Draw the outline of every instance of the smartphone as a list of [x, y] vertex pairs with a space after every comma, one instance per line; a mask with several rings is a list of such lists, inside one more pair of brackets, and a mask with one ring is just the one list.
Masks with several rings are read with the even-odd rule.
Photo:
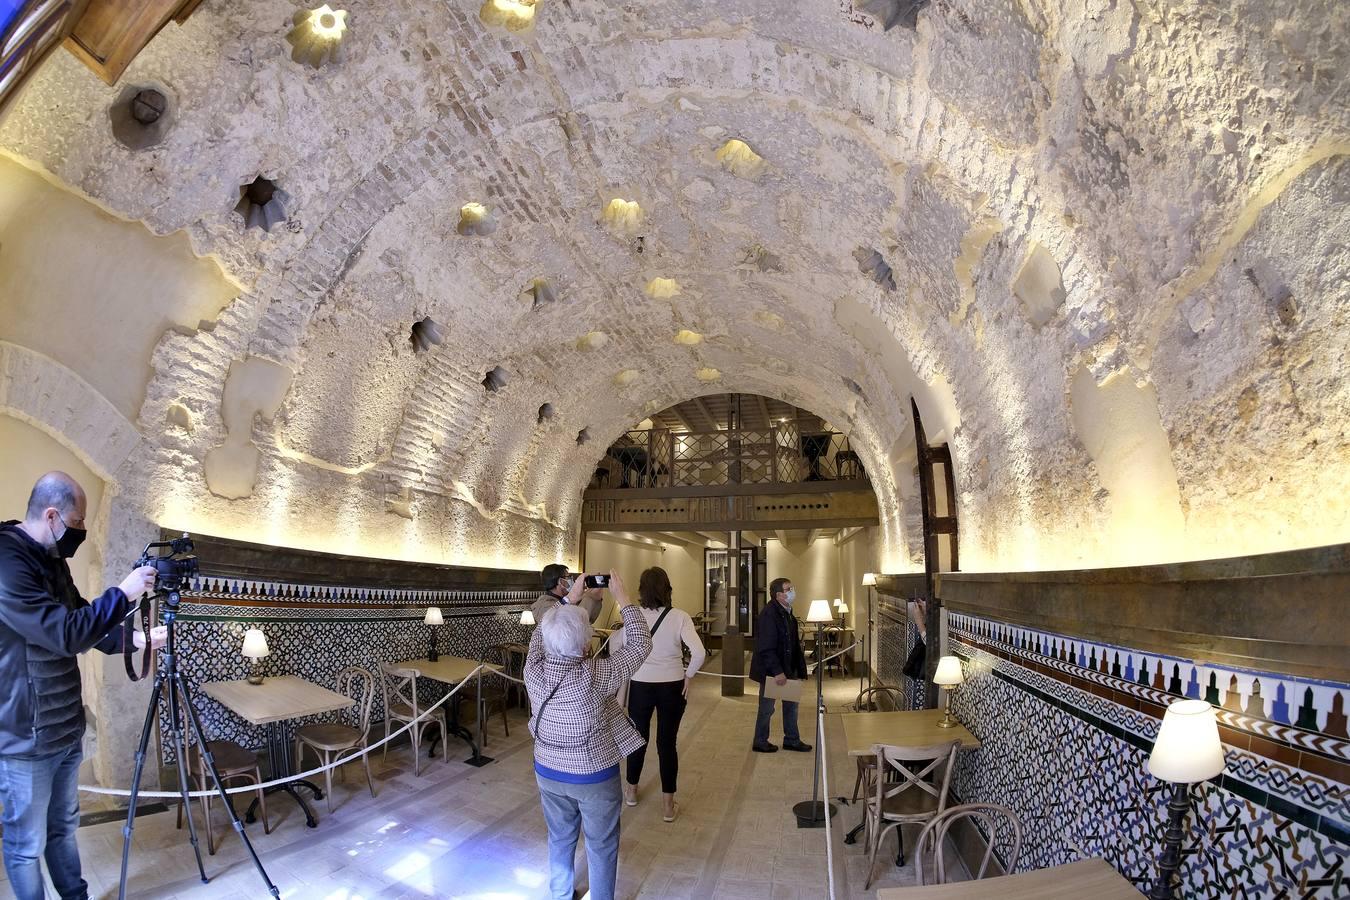
[[586, 575], [584, 581], [584, 585], [586, 589], [605, 588], [609, 587], [609, 575]]

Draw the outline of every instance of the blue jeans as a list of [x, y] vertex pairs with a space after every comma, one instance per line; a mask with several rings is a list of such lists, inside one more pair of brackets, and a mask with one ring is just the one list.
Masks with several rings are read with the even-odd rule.
[[3, 858], [11, 889], [18, 900], [44, 900], [44, 887], [39, 863], [44, 857], [54, 886], [63, 900], [86, 900], [88, 885], [82, 878], [76, 835], [79, 816], [77, 783], [82, 751], [80, 742], [76, 741], [67, 748], [49, 755], [34, 757], [0, 756], [0, 801], [3, 805]]
[[573, 900], [575, 854], [579, 833], [585, 834], [591, 900], [614, 900], [619, 848], [622, 799], [619, 775], [595, 784], [573, 784], [551, 780], [535, 773], [549, 835], [550, 891], [551, 900]]
[[[764, 697], [764, 687], [761, 682], [759, 690], [759, 704], [754, 737], [755, 743], [768, 743], [770, 734], [770, 723], [774, 710], [775, 700]], [[797, 719], [799, 703], [783, 700], [782, 702], [784, 739], [786, 743], [800, 742]]]

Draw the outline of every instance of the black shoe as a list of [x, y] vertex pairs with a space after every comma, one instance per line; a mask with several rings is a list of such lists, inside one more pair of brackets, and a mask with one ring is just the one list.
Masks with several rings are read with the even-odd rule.
[[784, 740], [783, 749], [791, 751], [802, 752], [810, 752], [813, 746], [803, 743], [801, 740], [791, 741]]
[[780, 747], [768, 741], [760, 743], [759, 741], [751, 745], [754, 752], [769, 753], [777, 752]]

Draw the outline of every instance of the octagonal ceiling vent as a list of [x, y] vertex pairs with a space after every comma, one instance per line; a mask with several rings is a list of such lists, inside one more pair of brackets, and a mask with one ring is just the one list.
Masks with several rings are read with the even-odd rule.
[[681, 329], [674, 337], [674, 342], [681, 345], [688, 346], [695, 346], [703, 341], [703, 335], [688, 329]]
[[592, 331], [578, 339], [576, 347], [580, 350], [587, 351], [597, 350], [606, 346], [610, 339], [607, 333], [600, 331]]
[[172, 119], [167, 98], [164, 92], [157, 87], [141, 86], [127, 86], [109, 109], [112, 133], [119, 142], [131, 150], [143, 150], [160, 143], [167, 131]]
[[495, 232], [498, 226], [491, 210], [483, 204], [476, 202], [470, 202], [463, 205], [460, 210], [460, 217], [456, 227], [457, 233], [463, 236], [488, 236]]
[[896, 291], [896, 284], [892, 269], [877, 250], [872, 248], [858, 247], [853, 255], [858, 264], [859, 270], [884, 289], [890, 291]]
[[621, 388], [627, 387], [637, 380], [640, 373], [635, 369], [625, 369], [614, 375], [612, 381], [615, 386]]
[[713, 383], [721, 380], [721, 374], [718, 369], [710, 367], [702, 367], [696, 371], [696, 376], [701, 382], [708, 383]]
[[432, 319], [428, 317], [412, 324], [410, 342], [416, 352], [425, 352], [442, 343], [444, 338], [441, 326]]
[[764, 169], [764, 159], [760, 156], [743, 141], [733, 138], [724, 143], [716, 152], [716, 158], [725, 170], [736, 176], [749, 179], [757, 176]]
[[544, 278], [535, 278], [521, 295], [529, 300], [532, 309], [538, 309], [544, 305], [556, 303], [559, 298], [553, 286]]
[[550, 403], [544, 403], [539, 407], [537, 415], [537, 424], [543, 425], [554, 418], [555, 412], [553, 405]]
[[576, 442], [578, 446], [584, 445], [586, 443], [590, 440], [590, 436], [588, 427], [584, 427], [577, 433]]
[[251, 182], [240, 187], [240, 199], [234, 210], [243, 220], [245, 231], [257, 227], [269, 233], [278, 223], [286, 220], [285, 204], [289, 201], [289, 196], [271, 180], [260, 175]]
[[601, 219], [605, 225], [616, 233], [625, 234], [635, 233], [641, 227], [643, 216], [643, 210], [637, 201], [614, 197], [602, 208]]
[[659, 299], [667, 299], [677, 296], [681, 293], [681, 285], [676, 279], [664, 277], [654, 277], [644, 286], [644, 291], [648, 296]]
[[298, 10], [293, 17], [293, 27], [285, 38], [292, 46], [292, 60], [316, 68], [340, 59], [342, 43], [347, 30], [345, 10], [334, 10], [327, 3], [313, 10]]
[[917, 30], [917, 19], [919, 12], [929, 5], [930, 0], [858, 0], [855, 8], [876, 18], [882, 24], [884, 32], [898, 26], [913, 30]]
[[500, 390], [507, 384], [508, 378], [508, 374], [504, 368], [497, 366], [486, 373], [481, 383], [484, 388], [490, 393], [494, 393]]

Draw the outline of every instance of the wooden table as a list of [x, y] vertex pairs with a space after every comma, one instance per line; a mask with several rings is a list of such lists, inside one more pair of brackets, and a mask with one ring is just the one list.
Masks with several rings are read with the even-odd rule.
[[[981, 749], [981, 745], [978, 739], [961, 724], [948, 728], [939, 727], [937, 723], [943, 716], [942, 710], [924, 710], [848, 713], [840, 714], [848, 755], [855, 757], [872, 756], [874, 745], [881, 744], [911, 748], [921, 748], [956, 740], [961, 740], [960, 751]], [[867, 815], [864, 811], [864, 819], [844, 837], [846, 844], [854, 844], [858, 833], [864, 826]]]
[[[416, 670], [420, 676], [443, 683], [452, 687], [465, 681], [480, 664], [479, 660], [441, 655], [435, 662], [424, 658], [401, 661], [393, 665], [399, 668]], [[463, 739], [471, 747], [472, 755], [466, 762], [472, 765], [481, 766], [493, 761], [481, 753], [481, 743], [475, 735], [459, 723], [459, 702], [463, 697], [457, 696], [450, 706], [449, 732]], [[484, 715], [484, 707], [480, 690], [478, 694], [477, 722], [481, 732]], [[480, 663], [490, 670], [500, 672], [502, 667], [491, 663]], [[433, 755], [438, 740], [433, 740], [428, 756]]]
[[[200, 687], [206, 694], [252, 724], [266, 726], [272, 779], [293, 775], [290, 734], [286, 723], [291, 720], [347, 708], [354, 705], [354, 699], [295, 676], [266, 677], [261, 685], [253, 685], [244, 680], [205, 683]], [[313, 783], [306, 781], [292, 781], [269, 789], [268, 793], [283, 791], [291, 795], [305, 813], [307, 826], [312, 828], [318, 825], [313, 812], [296, 788], [307, 787], [317, 800], [323, 798], [323, 792]], [[249, 823], [255, 822], [256, 798], [248, 809], [246, 818]]]
[[1020, 874], [941, 885], [881, 889], [876, 892], [879, 900], [1011, 900], [1140, 900], [1141, 892], [1102, 859], [1094, 858]]

